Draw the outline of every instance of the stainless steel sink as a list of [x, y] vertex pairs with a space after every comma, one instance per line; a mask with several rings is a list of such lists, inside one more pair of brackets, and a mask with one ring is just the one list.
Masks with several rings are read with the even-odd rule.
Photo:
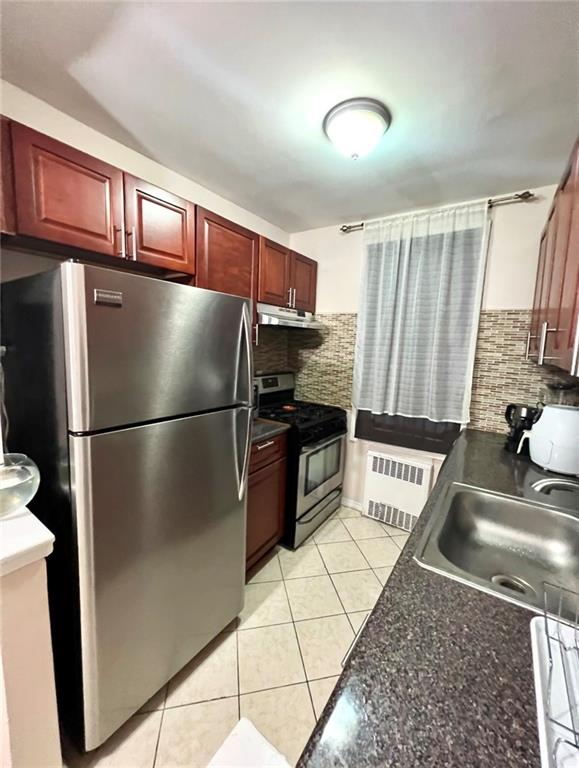
[[560, 589], [579, 591], [579, 515], [547, 504], [535, 503], [453, 482], [439, 498], [414, 558], [425, 567], [502, 598], [536, 610], [543, 610], [546, 599], [548, 613], [558, 614], [560, 608], [563, 618], [575, 619], [577, 607], [574, 600]]

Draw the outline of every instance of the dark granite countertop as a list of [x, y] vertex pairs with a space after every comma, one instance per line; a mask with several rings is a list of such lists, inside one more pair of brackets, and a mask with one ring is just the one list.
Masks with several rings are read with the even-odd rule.
[[443, 466], [436, 485], [354, 649], [297, 766], [304, 768], [387, 766], [433, 768], [537, 768], [540, 764], [529, 626], [533, 613], [421, 567], [412, 557], [438, 497], [451, 480], [517, 496], [534, 497], [529, 484], [546, 474], [528, 460], [503, 451], [504, 436], [472, 430], [463, 431]]
[[258, 418], [254, 420], [252, 427], [252, 442], [269, 439], [288, 430], [290, 425], [266, 419]]

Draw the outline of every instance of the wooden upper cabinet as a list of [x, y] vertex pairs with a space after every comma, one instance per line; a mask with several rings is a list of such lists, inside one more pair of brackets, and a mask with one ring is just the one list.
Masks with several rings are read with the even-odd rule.
[[292, 251], [290, 265], [290, 284], [294, 291], [293, 301], [292, 305], [294, 308], [311, 312], [315, 312], [317, 279], [317, 262], [304, 256]]
[[535, 289], [529, 346], [533, 359], [541, 361], [541, 352], [545, 353], [542, 362], [555, 366], [579, 376], [579, 139], [576, 143], [564, 175], [555, 195], [552, 207], [540, 242], [539, 259]]
[[198, 207], [196, 216], [197, 268], [196, 286], [256, 300], [257, 291], [259, 235], [205, 209]]
[[0, 161], [1, 166], [0, 183], [0, 231], [4, 233], [13, 234], [16, 232], [15, 204], [14, 193], [14, 180], [12, 154], [11, 127], [10, 120], [1, 115], [0, 120], [0, 150], [1, 154]]
[[123, 176], [122, 171], [89, 155], [17, 123], [11, 124], [12, 134], [16, 211], [16, 226], [18, 233], [48, 240], [109, 255], [121, 255], [123, 212]]
[[566, 254], [560, 299], [558, 307], [557, 328], [558, 346], [555, 353], [561, 358], [557, 365], [579, 377], [579, 140], [573, 154], [561, 187], [561, 204], [560, 225], [567, 224], [562, 236], [566, 240]]
[[167, 269], [190, 274], [195, 274], [195, 205], [175, 195], [130, 175], [125, 173], [124, 179], [126, 241], [126, 252], [127, 258]]
[[259, 264], [259, 282], [258, 301], [278, 306], [290, 306], [290, 285], [289, 281], [290, 261], [290, 253], [289, 249], [261, 236], [260, 241]]

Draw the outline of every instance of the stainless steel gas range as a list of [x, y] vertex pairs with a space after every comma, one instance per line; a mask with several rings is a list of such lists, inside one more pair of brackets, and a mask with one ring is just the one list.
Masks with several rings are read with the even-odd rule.
[[288, 441], [286, 496], [286, 523], [283, 544], [294, 550], [318, 528], [341, 503], [347, 427], [346, 412], [341, 408], [302, 401], [294, 399], [295, 378], [293, 373], [276, 373], [257, 376], [255, 382], [258, 388], [260, 417], [290, 424]]

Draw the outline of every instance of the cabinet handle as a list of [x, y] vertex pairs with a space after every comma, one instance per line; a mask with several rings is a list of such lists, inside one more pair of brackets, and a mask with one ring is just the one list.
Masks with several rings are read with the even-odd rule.
[[544, 321], [542, 325], [540, 337], [539, 350], [537, 361], [538, 365], [543, 365], [546, 360], [555, 360], [559, 357], [551, 356], [545, 356], [545, 351], [548, 333], [557, 331], [557, 328], [548, 328], [548, 321]]
[[528, 331], [526, 345], [525, 358], [526, 362], [531, 360], [530, 353], [530, 345], [531, 339], [536, 339], [538, 335], [534, 334], [533, 333], [532, 335], [530, 331]]
[[256, 446], [256, 451], [260, 451], [275, 444], [275, 440], [270, 440], [266, 442]]
[[134, 225], [127, 233], [127, 238], [131, 237], [132, 243], [131, 254], [131, 258], [133, 261], [137, 261], [136, 233]]
[[292, 288], [293, 294], [292, 308], [296, 309], [295, 308], [296, 296], [296, 287]]
[[288, 298], [287, 305], [290, 309], [292, 306], [292, 287], [288, 288]]
[[571, 362], [570, 371], [571, 375], [575, 376], [579, 376], [579, 312], [576, 319], [575, 337], [574, 342]]
[[119, 226], [114, 226], [115, 238], [115, 244], [117, 237], [117, 233], [120, 233], [120, 250], [116, 251], [118, 256], [124, 259], [126, 258], [125, 237], [125, 232], [124, 223]]

